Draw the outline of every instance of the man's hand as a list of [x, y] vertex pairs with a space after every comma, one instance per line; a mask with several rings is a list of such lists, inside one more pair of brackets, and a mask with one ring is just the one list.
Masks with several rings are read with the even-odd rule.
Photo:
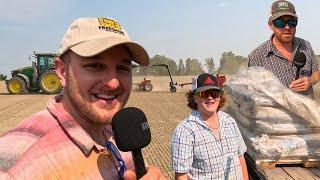
[[[159, 168], [152, 166], [148, 166], [147, 171], [147, 172], [144, 176], [139, 179], [141, 180], [166, 180], [165, 176], [164, 176]], [[124, 180], [136, 180], [137, 178], [135, 172], [131, 170], [126, 170], [124, 174]]]
[[307, 90], [311, 85], [312, 87], [311, 78], [309, 77], [306, 76], [302, 77], [296, 80], [293, 80], [289, 86], [289, 88], [293, 91], [299, 92], [303, 92]]

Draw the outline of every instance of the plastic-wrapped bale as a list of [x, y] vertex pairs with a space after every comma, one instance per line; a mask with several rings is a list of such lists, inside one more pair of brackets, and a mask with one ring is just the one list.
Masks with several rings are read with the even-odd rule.
[[230, 83], [229, 82], [226, 86], [226, 90], [227, 94], [232, 101], [236, 104], [241, 106], [243, 108], [247, 109], [251, 111], [255, 111], [255, 107], [259, 106], [276, 107], [280, 107], [280, 106], [277, 102], [265, 95], [261, 93], [248, 89], [248, 87], [244, 86], [238, 86], [230, 85]]
[[260, 67], [252, 67], [240, 72], [227, 82], [227, 86], [228, 102], [230, 106], [227, 111], [236, 119], [240, 130], [248, 148], [247, 154], [258, 164], [266, 164], [270, 165], [281, 164], [301, 164], [306, 167], [320, 167], [320, 135], [319, 131], [320, 119], [320, 105], [313, 100], [293, 92], [279, 83], [272, 73]]
[[234, 108], [236, 110], [250, 118], [257, 119], [273, 120], [277, 118], [282, 124], [281, 120], [286, 121], [291, 120], [297, 122], [304, 121], [309, 123], [310, 127], [320, 127], [320, 104], [313, 100], [300, 94], [292, 92], [291, 90], [282, 85], [276, 77], [270, 72], [260, 67], [250, 67], [234, 75], [226, 84], [227, 93], [230, 99], [230, 103]]
[[239, 123], [244, 127], [255, 134], [256, 135], [268, 134], [269, 135], [288, 135], [301, 134], [320, 133], [320, 128], [311, 128], [309, 123], [305, 121], [298, 117], [296, 118], [278, 119], [271, 117], [270, 118], [266, 116], [264, 119], [252, 118], [248, 117], [244, 115], [237, 109], [236, 110], [233, 106], [229, 106], [228, 113]]

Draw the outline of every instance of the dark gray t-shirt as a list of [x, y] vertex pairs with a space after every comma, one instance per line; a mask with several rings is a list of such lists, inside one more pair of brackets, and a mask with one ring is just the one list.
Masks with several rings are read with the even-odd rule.
[[[272, 43], [271, 38], [262, 44], [251, 52], [248, 57], [249, 61], [247, 66], [258, 66], [263, 67], [268, 70], [274, 73], [279, 80], [282, 84], [288, 87], [294, 78], [295, 78], [297, 69], [291, 61], [290, 61], [281, 54]], [[293, 43], [293, 47], [294, 53], [292, 57], [294, 57], [295, 52], [300, 51], [306, 55], [306, 63], [304, 67], [300, 69], [300, 77], [305, 76], [310, 76], [314, 71], [318, 71], [318, 63], [316, 59], [314, 51], [312, 49], [311, 44], [303, 39], [295, 37]], [[311, 86], [304, 94], [312, 98], [314, 97], [313, 90]]]

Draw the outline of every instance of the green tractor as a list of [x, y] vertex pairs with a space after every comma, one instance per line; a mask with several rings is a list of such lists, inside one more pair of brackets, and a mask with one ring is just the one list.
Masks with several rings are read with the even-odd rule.
[[26, 93], [37, 92], [41, 91], [46, 94], [54, 94], [59, 93], [62, 89], [59, 79], [55, 72], [54, 58], [57, 57], [57, 54], [47, 53], [34, 53], [34, 57], [36, 61], [33, 61], [31, 67], [25, 67], [21, 68], [11, 71], [12, 76], [13, 77], [6, 81], [7, 88], [10, 94], [21, 94]]

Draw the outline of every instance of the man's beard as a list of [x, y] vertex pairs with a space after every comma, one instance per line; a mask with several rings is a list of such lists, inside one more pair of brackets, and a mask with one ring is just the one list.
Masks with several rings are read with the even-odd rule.
[[87, 94], [80, 89], [77, 84], [74, 78], [71, 74], [71, 73], [67, 75], [67, 77], [66, 81], [67, 86], [65, 90], [66, 94], [69, 98], [70, 102], [74, 109], [80, 116], [82, 118], [88, 123], [90, 123], [100, 125], [104, 125], [110, 123], [114, 114], [125, 105], [128, 99], [122, 100], [119, 105], [116, 105], [119, 107], [113, 107], [110, 109], [105, 109], [106, 114], [107, 113], [114, 113], [111, 117], [101, 113], [101, 112], [97, 111], [90, 100], [90, 95], [88, 92]]

